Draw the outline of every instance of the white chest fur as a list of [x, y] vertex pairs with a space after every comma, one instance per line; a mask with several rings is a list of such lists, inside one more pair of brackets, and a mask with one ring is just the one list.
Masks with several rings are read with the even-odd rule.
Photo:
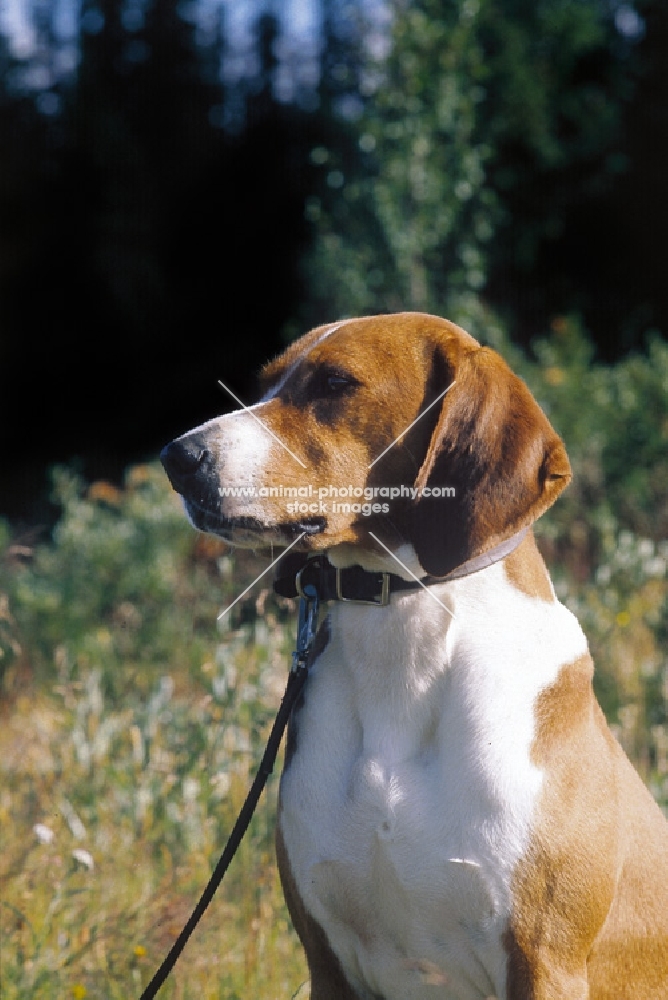
[[500, 563], [470, 577], [434, 588], [435, 596], [454, 613], [454, 618], [423, 591], [396, 596], [388, 609], [335, 604], [331, 610], [331, 642], [315, 664], [296, 726], [296, 750], [281, 782], [281, 826], [296, 885], [308, 910], [323, 928], [348, 977], [362, 997], [390, 1000], [469, 1000], [505, 996], [506, 960], [502, 941], [510, 912], [512, 874], [527, 845], [542, 776], [530, 759], [536, 697], [556, 679], [560, 667], [584, 653], [587, 643], [575, 619], [563, 606], [522, 595], [508, 581]]

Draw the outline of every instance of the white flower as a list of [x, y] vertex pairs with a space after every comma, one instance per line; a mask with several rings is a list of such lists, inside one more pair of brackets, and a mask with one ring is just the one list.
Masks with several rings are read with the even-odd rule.
[[33, 826], [33, 831], [41, 844], [50, 844], [54, 839], [55, 835], [53, 831], [44, 824], [38, 823]]
[[186, 777], [183, 782], [183, 798], [186, 803], [191, 803], [197, 800], [200, 790], [200, 782], [195, 777]]
[[94, 869], [94, 861], [92, 856], [88, 851], [78, 848], [72, 851], [72, 856], [76, 862], [84, 866], [90, 870]]
[[229, 792], [231, 784], [230, 776], [227, 772], [221, 771], [212, 776], [211, 783], [213, 790], [213, 794], [216, 799], [224, 799]]
[[658, 555], [643, 562], [643, 571], [646, 576], [655, 577], [661, 577], [665, 575], [667, 566], [667, 561]]

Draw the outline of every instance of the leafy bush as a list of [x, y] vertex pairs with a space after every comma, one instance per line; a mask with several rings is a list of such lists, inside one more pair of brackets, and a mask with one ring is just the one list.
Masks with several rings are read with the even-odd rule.
[[[75, 476], [62, 468], [54, 472], [54, 496], [62, 507], [62, 515], [54, 530], [52, 544], [36, 545], [29, 559], [4, 567], [0, 590], [8, 594], [16, 629], [26, 645], [32, 670], [38, 681], [65, 683], [94, 669], [101, 671], [101, 690], [119, 700], [148, 693], [166, 663], [177, 668], [183, 676], [197, 674], [206, 658], [217, 615], [261, 570], [262, 563], [248, 558], [232, 561], [222, 541], [196, 533], [185, 518], [179, 498], [172, 492], [160, 467], [139, 466], [129, 470], [124, 490], [101, 481], [88, 488]], [[232, 614], [233, 621], [247, 613], [248, 603]], [[270, 584], [264, 580], [264, 595]]]

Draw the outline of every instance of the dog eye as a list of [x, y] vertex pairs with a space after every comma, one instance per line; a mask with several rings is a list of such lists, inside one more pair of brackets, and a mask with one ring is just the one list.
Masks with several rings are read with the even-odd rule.
[[344, 396], [358, 387], [360, 383], [353, 375], [341, 370], [325, 368], [315, 371], [309, 381], [307, 389], [308, 397], [312, 400], [333, 400]]
[[352, 387], [357, 384], [355, 381], [341, 374], [329, 374], [326, 379], [326, 386], [330, 393], [334, 395], [339, 394], [349, 387]]

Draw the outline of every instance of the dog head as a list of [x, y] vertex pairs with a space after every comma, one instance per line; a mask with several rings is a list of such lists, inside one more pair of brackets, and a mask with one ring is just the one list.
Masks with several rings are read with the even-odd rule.
[[418, 312], [355, 319], [317, 328], [289, 346], [262, 374], [263, 395], [259, 403], [202, 424], [165, 447], [161, 457], [173, 486], [182, 495], [188, 515], [198, 529], [216, 533], [235, 545], [257, 548], [286, 545], [298, 538], [302, 551], [327, 550], [342, 564], [359, 564], [371, 569], [388, 560], [373, 536], [394, 552], [408, 544], [423, 572], [438, 576], [486, 551], [528, 526], [550, 506], [572, 476], [564, 446], [527, 388], [497, 354], [448, 321]]

